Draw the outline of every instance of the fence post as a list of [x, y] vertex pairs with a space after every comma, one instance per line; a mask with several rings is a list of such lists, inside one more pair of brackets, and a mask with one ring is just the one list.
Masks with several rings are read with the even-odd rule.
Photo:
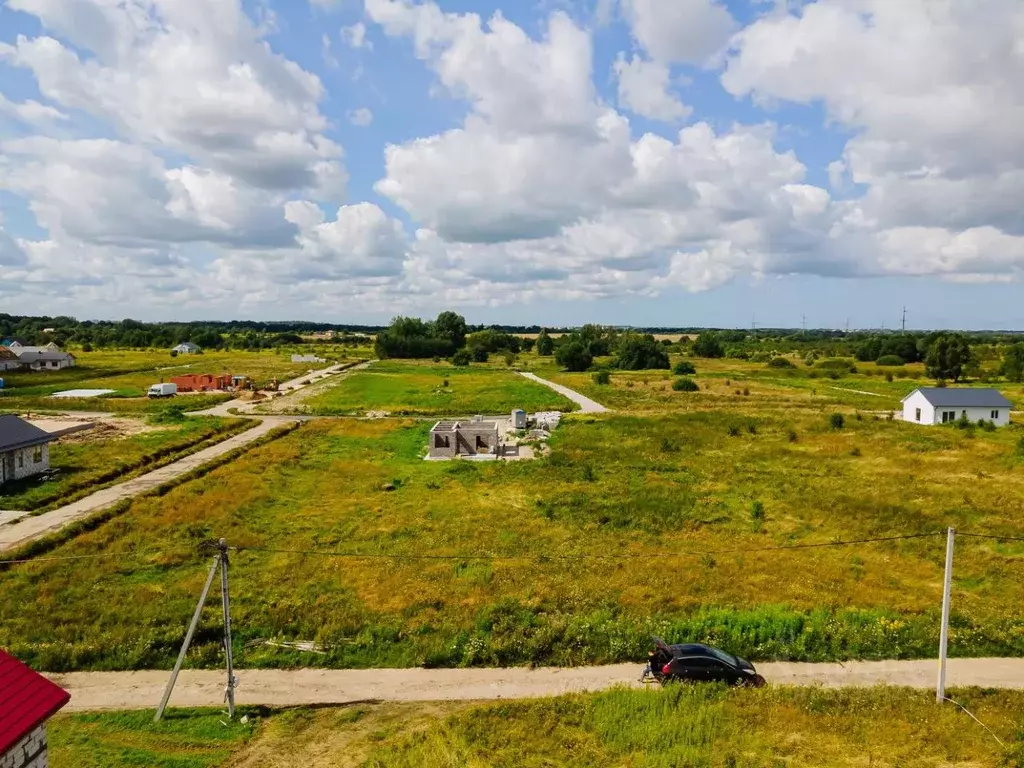
[[936, 696], [936, 701], [941, 704], [945, 698], [946, 669], [948, 636], [948, 630], [950, 611], [951, 591], [955, 531], [954, 527], [948, 527], [947, 539], [941, 625], [940, 632], [939, 666]]

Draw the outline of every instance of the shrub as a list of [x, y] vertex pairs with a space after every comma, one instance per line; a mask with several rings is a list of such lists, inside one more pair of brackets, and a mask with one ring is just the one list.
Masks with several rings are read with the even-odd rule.
[[732, 437], [740, 436], [741, 430], [738, 425], [728, 425], [728, 435]]
[[474, 362], [484, 363], [488, 361], [489, 353], [486, 347], [482, 346], [475, 346], [470, 351]]
[[857, 373], [856, 365], [851, 360], [836, 358], [824, 360], [817, 364], [818, 368], [830, 371], [853, 373]]
[[515, 364], [516, 358], [515, 354], [510, 351], [504, 354], [504, 361], [507, 367], [511, 367]]
[[996, 430], [996, 426], [994, 422], [990, 420], [984, 420], [982, 424], [980, 425], [983, 431], [989, 432], [993, 432]]
[[652, 337], [631, 334], [621, 341], [616, 354], [616, 367], [625, 370], [667, 369], [670, 367], [669, 357], [663, 345], [658, 344]]
[[796, 431], [790, 428], [787, 433], [787, 438], [789, 442], [794, 443], [798, 441], [798, 436]]
[[664, 453], [675, 453], [679, 451], [679, 446], [676, 441], [668, 437], [663, 436], [660, 441], [660, 450]]
[[1018, 440], [1016, 451], [1018, 455], [1024, 457], [1024, 436]]
[[850, 455], [854, 457], [859, 457], [863, 454], [862, 453], [860, 448], [855, 446], [850, 452]]
[[748, 396], [750, 395], [750, 391], [749, 388], [745, 387], [742, 392], [742, 393], [744, 396]]
[[685, 392], [694, 392], [699, 390], [699, 385], [691, 379], [684, 377], [676, 379], [672, 384], [672, 388], [674, 391]]
[[750, 434], [755, 435], [757, 434], [757, 426], [755, 422], [751, 422], [747, 424], [747, 429]]
[[966, 413], [963, 413], [956, 423], [957, 428], [961, 430], [965, 430], [973, 426], [972, 424], [966, 415]]
[[863, 420], [863, 416], [859, 411], [855, 411], [855, 418], [858, 422]]
[[93, 349], [92, 345], [88, 342], [87, 342], [82, 345], [82, 351], [87, 353], [93, 351]]
[[436, 365], [436, 363], [440, 363], [441, 359], [440, 357], [436, 356], [432, 358], [432, 360]]
[[765, 509], [763, 503], [759, 500], [754, 500], [751, 505], [750, 514], [752, 521], [759, 523], [764, 521], [765, 517]]
[[885, 379], [887, 383], [892, 383], [894, 378], [892, 373], [890, 372], [886, 372], [885, 375]]
[[842, 413], [834, 413], [830, 415], [829, 420], [830, 427], [835, 430], [840, 430], [844, 428], [845, 424], [845, 419]]
[[682, 360], [675, 364], [672, 370], [673, 374], [678, 376], [691, 375], [695, 375], [696, 371], [695, 367], [690, 361]]
[[768, 367], [780, 369], [795, 369], [796, 366], [788, 359], [783, 357], [773, 357], [768, 363]]
[[901, 366], [905, 364], [905, 361], [897, 355], [889, 354], [878, 358], [876, 362], [877, 366]]
[[461, 349], [452, 354], [451, 361], [452, 365], [460, 367], [464, 367], [470, 365], [472, 358], [470, 351], [467, 349]]
[[444, 379], [442, 385], [443, 388], [445, 388], [449, 387], [449, 379]]
[[610, 373], [606, 370], [602, 370], [593, 374], [592, 378], [595, 384], [600, 385], [610, 385]]
[[625, 385], [629, 388], [633, 388], [634, 387], [634, 383], [632, 380], [628, 380]]

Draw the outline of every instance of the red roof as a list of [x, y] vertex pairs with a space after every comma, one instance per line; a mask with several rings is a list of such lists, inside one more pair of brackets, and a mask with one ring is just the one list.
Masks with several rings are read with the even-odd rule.
[[35, 728], [54, 714], [70, 700], [70, 694], [0, 649], [0, 754], [1, 756]]

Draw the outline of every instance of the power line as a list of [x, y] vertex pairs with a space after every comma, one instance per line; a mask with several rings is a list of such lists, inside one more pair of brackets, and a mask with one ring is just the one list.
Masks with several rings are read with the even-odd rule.
[[957, 536], [962, 537], [982, 539], [987, 539], [1005, 541], [1020, 541], [1024, 542], [1024, 537], [989, 534], [982, 534], [964, 533], [957, 530]]
[[102, 554], [88, 555], [66, 556], [30, 557], [29, 558], [0, 560], [0, 565], [41, 562], [78, 560], [106, 558], [123, 558], [126, 553], [106, 553]]
[[945, 534], [941, 532], [923, 533], [840, 541], [785, 545], [770, 547], [738, 548], [699, 551], [685, 550], [666, 552], [620, 554], [597, 554], [593, 553], [541, 555], [480, 553], [434, 554], [365, 553], [350, 551], [343, 551], [240, 546], [229, 548], [239, 552], [260, 552], [348, 558], [354, 559], [461, 560], [610, 560], [712, 556], [716, 555], [747, 554], [845, 546], [937, 537]]

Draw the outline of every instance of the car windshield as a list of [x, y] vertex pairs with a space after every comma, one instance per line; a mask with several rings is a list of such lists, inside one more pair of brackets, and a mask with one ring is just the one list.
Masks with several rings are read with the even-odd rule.
[[733, 667], [738, 667], [740, 666], [737, 658], [725, 652], [715, 648], [709, 647], [708, 648], [709, 653], [718, 659]]

